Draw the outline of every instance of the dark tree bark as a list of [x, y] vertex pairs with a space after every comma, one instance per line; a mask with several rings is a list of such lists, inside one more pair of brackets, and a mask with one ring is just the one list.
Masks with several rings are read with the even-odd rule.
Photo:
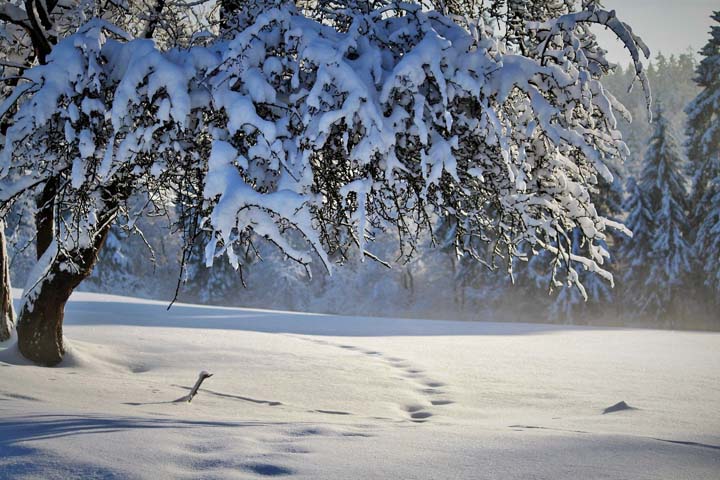
[[[112, 221], [107, 221], [105, 226], [96, 235], [91, 245], [66, 254], [57, 254], [45, 278], [36, 285], [32, 298], [26, 302], [19, 314], [17, 328], [19, 350], [24, 356], [35, 363], [46, 366], [53, 366], [58, 364], [64, 356], [63, 331], [64, 309], [69, 297], [77, 286], [91, 274], [99, 253], [109, 233]], [[68, 263], [75, 265], [71, 270], [67, 268]]]
[[[24, 356], [35, 363], [46, 366], [56, 366], [63, 358], [65, 351], [62, 332], [65, 305], [75, 288], [90, 275], [116, 217], [119, 203], [130, 194], [128, 188], [121, 189], [114, 185], [103, 192], [104, 208], [98, 219], [99, 229], [92, 235], [90, 244], [67, 251], [55, 252], [48, 271], [29, 292], [24, 293], [28, 296], [18, 316], [17, 326], [18, 346]], [[36, 215], [38, 256], [39, 261], [44, 254], [50, 255], [55, 236], [54, 221], [55, 183], [51, 181], [45, 186], [38, 202], [38, 211]]]
[[9, 339], [14, 325], [14, 311], [12, 301], [9, 262], [9, 258], [7, 253], [5, 237], [5, 226], [4, 221], [0, 220], [0, 317], [0, 342]]
[[36, 202], [37, 209], [35, 215], [35, 222], [37, 234], [36, 239], [36, 256], [39, 261], [50, 245], [55, 236], [54, 208], [55, 210], [54, 199], [57, 192], [58, 178], [51, 178], [45, 185]]
[[[46, 64], [47, 57], [50, 53], [57, 39], [54, 35], [46, 35], [46, 31], [51, 31], [53, 25], [49, 18], [52, 8], [48, 8], [47, 12], [43, 7], [42, 2], [35, 0], [25, 0], [25, 6], [28, 19], [29, 27], [28, 31], [30, 35], [34, 50], [34, 54], [40, 64]], [[49, 2], [46, 6], [55, 8], [56, 2]]]

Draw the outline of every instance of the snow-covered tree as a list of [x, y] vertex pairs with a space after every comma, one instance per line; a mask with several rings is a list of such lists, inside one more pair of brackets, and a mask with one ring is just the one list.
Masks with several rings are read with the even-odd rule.
[[185, 294], [184, 296], [195, 302], [200, 302], [204, 304], [221, 304], [223, 300], [237, 294], [238, 286], [245, 282], [244, 276], [246, 268], [252, 267], [256, 260], [256, 256], [248, 251], [240, 253], [239, 267], [236, 271], [228, 262], [219, 262], [215, 265], [209, 266], [205, 262], [204, 246], [209, 242], [205, 232], [201, 232], [195, 240], [192, 246], [185, 254], [185, 267], [182, 272], [182, 277], [178, 286]]
[[[695, 233], [694, 248], [698, 261], [700, 273], [716, 302], [720, 301], [720, 26], [714, 24], [711, 28], [711, 38], [701, 51], [703, 58], [697, 68], [695, 80], [702, 90], [698, 95], [687, 107], [687, 153], [692, 181], [691, 198], [691, 216], [692, 226]], [[712, 16], [713, 20], [720, 23], [720, 11], [716, 11]]]
[[627, 194], [623, 206], [628, 215], [625, 221], [626, 226], [633, 232], [633, 238], [622, 242], [619, 251], [619, 256], [624, 263], [624, 271], [621, 283], [623, 292], [625, 292], [625, 300], [632, 311], [636, 309], [637, 294], [642, 291], [647, 275], [651, 259], [649, 247], [652, 243], [654, 232], [654, 224], [653, 211], [650, 204], [650, 199], [641, 188], [635, 177], [630, 177], [627, 182], [626, 190]]
[[[37, 248], [40, 259], [25, 294], [17, 325], [21, 352], [38, 363], [54, 364], [62, 360], [62, 308], [73, 289], [89, 275], [118, 215], [138, 216], [128, 208], [134, 197], [147, 198], [154, 208], [164, 208], [180, 197], [194, 200], [181, 218], [206, 231], [210, 239], [204, 249], [208, 266], [223, 255], [238, 269], [249, 244], [265, 239], [294, 261], [307, 266], [314, 258], [331, 270], [330, 257], [356, 248], [362, 256], [375, 256], [368, 250], [375, 230], [398, 228], [404, 243], [413, 244], [415, 229], [430, 231], [438, 218], [454, 217], [458, 244], [473, 248], [465, 239], [486, 231], [511, 260], [521, 243], [550, 253], [560, 274], [578, 283], [577, 266], [610, 278], [601, 266], [608, 253], [603, 245], [608, 227], [622, 227], [599, 214], [591, 199], [599, 177], [610, 178], [607, 162], [626, 153], [613, 116], [624, 111], [599, 82], [605, 66], [601, 52], [576, 37], [591, 23], [606, 25], [625, 42], [644, 80], [639, 51], [647, 49], [614, 14], [595, 7], [526, 25], [528, 55], [515, 54], [481, 22], [466, 22], [410, 4], [391, 3], [369, 11], [344, 12], [352, 21], [343, 29], [306, 15], [287, 2], [248, 2], [230, 30], [205, 46], [159, 50], [151, 40], [134, 38], [104, 21], [93, 20], [52, 48], [46, 63], [28, 70], [6, 104], [17, 105], [0, 158], [0, 206], [6, 209], [18, 196], [33, 195], [37, 200]], [[573, 252], [567, 239], [577, 229], [586, 247], [581, 255]]]
[[[54, 18], [52, 13], [58, 2], [42, 2], [35, 0], [9, 0], [0, 5], [0, 53], [3, 57], [0, 66], [0, 138], [2, 140], [10, 124], [6, 115], [14, 110], [13, 92], [19, 85], [25, 70], [36, 63], [44, 63], [58, 34], [64, 30], [64, 24], [55, 25]], [[9, 270], [10, 258], [7, 252], [5, 227], [7, 214], [1, 216], [0, 249], [0, 278], [2, 282], [0, 289], [3, 299], [0, 303], [0, 338], [7, 337], [14, 320], [11, 301], [6, 301], [10, 294], [11, 286]], [[60, 18], [64, 19], [75, 15], [76, 9], [68, 8], [68, 15]], [[17, 173], [16, 180], [22, 177], [22, 173]]]
[[100, 252], [98, 260], [98, 267], [93, 271], [92, 276], [88, 278], [88, 282], [98, 285], [114, 285], [127, 291], [132, 291], [133, 283], [131, 272], [132, 267], [131, 260], [126, 249], [129, 248], [128, 233], [117, 225], [115, 225], [108, 234], [103, 248]]
[[[588, 270], [578, 270], [578, 276], [582, 288], [578, 288], [571, 282], [566, 282], [559, 290], [556, 297], [549, 307], [549, 317], [554, 321], [561, 321], [567, 324], [585, 324], [589, 322], [595, 317], [612, 308], [615, 296], [613, 286]], [[599, 214], [614, 221], [619, 221], [623, 211], [622, 207], [624, 191], [622, 184], [624, 176], [624, 165], [618, 160], [608, 162], [608, 168], [612, 175], [611, 179], [600, 178], [596, 190], [593, 195], [593, 200]], [[581, 254], [585, 248], [583, 237], [577, 229], [572, 234], [572, 249], [577, 254]], [[612, 273], [616, 274], [614, 254], [604, 258], [603, 268]], [[616, 244], [627, 240], [627, 236], [623, 233], [615, 236], [611, 230], [608, 234], [608, 240]], [[609, 249], [605, 243], [603, 248]]]
[[[165, 44], [179, 44], [179, 32], [187, 32], [189, 26], [194, 26], [190, 7], [180, 2], [172, 5], [162, 0], [156, 0], [150, 13], [143, 13], [147, 2], [119, 1], [98, 2], [82, 0], [53, 1], [33, 0], [7, 0], [0, 8], [0, 51], [3, 57], [0, 67], [2, 78], [0, 85], [0, 141], [4, 138], [14, 121], [13, 115], [17, 110], [19, 97], [28, 93], [24, 72], [35, 65], [45, 65], [52, 49], [60, 39], [74, 32], [78, 26], [94, 16], [103, 16], [146, 38], [161, 37]], [[52, 205], [48, 205], [49, 197], [42, 194], [33, 199], [13, 196], [13, 202], [25, 204], [38, 202], [35, 220], [37, 227], [37, 249], [39, 259], [50, 242], [55, 225], [52, 225]], [[6, 183], [21, 182], [25, 172], [19, 170], [7, 173]], [[24, 233], [25, 218], [15, 216], [21, 220], [11, 226], [14, 231]], [[0, 264], [8, 265], [10, 261], [5, 249], [0, 250]], [[10, 278], [7, 274], [3, 279], [2, 290], [10, 292]], [[5, 308], [3, 317], [12, 318], [13, 312]], [[13, 212], [11, 208], [5, 208], [4, 217]], [[194, 2], [195, 8], [207, 2]], [[26, 235], [19, 235], [23, 241]], [[55, 194], [44, 192], [51, 196]]]
[[[654, 96], [663, 99], [666, 117], [675, 128], [682, 128], [686, 123], [685, 107], [700, 92], [692, 80], [696, 65], [693, 54], [671, 55], [667, 58], [659, 51], [647, 69], [647, 74]], [[617, 67], [603, 82], [607, 89], [611, 91], [629, 111], [634, 121], [628, 122], [621, 118], [617, 122], [631, 154], [622, 167], [631, 175], [638, 176], [649, 140], [653, 133], [653, 127], [651, 123], [643, 120], [647, 117], [647, 109], [642, 93], [635, 89], [629, 90], [628, 87], [633, 84], [634, 68], [631, 64], [628, 68]]]
[[11, 286], [15, 280], [11, 279], [13, 272], [16, 278], [20, 276], [20, 280], [24, 282], [22, 274], [18, 275], [17, 270], [27, 270], [33, 267], [31, 253], [26, 253], [26, 250], [31, 250], [33, 241], [34, 231], [32, 224], [32, 215], [28, 215], [28, 205], [22, 201], [16, 203], [5, 217], [12, 227], [6, 227], [5, 220], [0, 219], [0, 280], [0, 341], [7, 339], [15, 324], [15, 314], [12, 303]]
[[[614, 286], [587, 271], [579, 270], [578, 275], [582, 288], [578, 288], [569, 282], [560, 285], [554, 284], [557, 294], [548, 307], [548, 317], [554, 322], [559, 322], [567, 324], [588, 324], [596, 317], [613, 309]], [[575, 231], [572, 240], [573, 250], [579, 255], [583, 249], [581, 236]], [[603, 266], [610, 271], [609, 258]]]
[[0, 342], [9, 339], [14, 326], [14, 312], [12, 300], [9, 263], [6, 249], [5, 228], [4, 222], [0, 219], [0, 279], [3, 283], [0, 283]]
[[626, 224], [636, 233], [632, 246], [624, 253], [630, 263], [626, 276], [629, 280], [625, 287], [631, 303], [635, 305], [637, 312], [673, 321], [673, 315], [679, 312], [679, 294], [687, 281], [692, 256], [691, 247], [688, 241], [687, 196], [683, 174], [683, 160], [671, 127], [664, 114], [662, 107], [658, 107], [655, 114], [655, 130], [646, 154], [640, 180], [637, 187], [632, 190], [628, 206], [631, 212]]

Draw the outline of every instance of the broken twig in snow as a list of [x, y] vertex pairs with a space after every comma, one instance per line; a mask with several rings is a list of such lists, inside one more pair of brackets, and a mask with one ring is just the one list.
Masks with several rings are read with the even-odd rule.
[[201, 371], [195, 384], [192, 388], [189, 394], [176, 400], [176, 402], [182, 402], [187, 401], [189, 404], [197, 393], [200, 387], [204, 380], [213, 376], [214, 375], [206, 371]]

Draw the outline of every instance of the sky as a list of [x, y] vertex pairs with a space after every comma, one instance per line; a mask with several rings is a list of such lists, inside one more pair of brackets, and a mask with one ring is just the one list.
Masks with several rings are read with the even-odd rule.
[[[634, 32], [640, 36], [650, 48], [652, 58], [660, 51], [666, 56], [674, 55], [691, 51], [696, 54], [708, 40], [710, 27], [713, 22], [709, 17], [713, 10], [720, 10], [720, 1], [716, 0], [603, 0], [604, 7], [609, 10], [616, 10], [618, 18], [630, 25]], [[622, 48], [621, 44], [612, 38], [612, 34], [604, 31], [598, 33], [603, 45], [608, 51], [608, 58], [612, 61], [624, 65], [630, 62], [629, 54]]]

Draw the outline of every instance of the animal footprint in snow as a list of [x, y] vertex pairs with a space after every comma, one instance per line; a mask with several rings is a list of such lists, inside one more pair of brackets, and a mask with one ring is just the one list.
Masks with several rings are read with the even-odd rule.
[[293, 445], [285, 445], [287, 446], [282, 446], [276, 449], [279, 453], [296, 454], [309, 454], [314, 452], [307, 448], [301, 446]]
[[428, 420], [433, 414], [425, 410], [425, 407], [421, 405], [409, 405], [404, 408], [409, 415], [410, 420], [416, 423], [422, 423]]
[[424, 420], [430, 418], [433, 414], [429, 412], [425, 411], [418, 411], [420, 412], [415, 412], [410, 414], [410, 417], [414, 420]]
[[349, 412], [341, 411], [329, 410], [325, 410], [319, 409], [317, 410], [310, 410], [310, 412], [326, 414], [333, 415], [342, 415], [344, 416], [349, 415], [353, 415]]
[[424, 409], [425, 407], [421, 405], [409, 405], [405, 407], [405, 411], [412, 413], [420, 411]]
[[430, 388], [436, 388], [445, 386], [445, 384], [441, 382], [435, 381], [427, 381], [423, 383]]
[[243, 466], [243, 468], [249, 471], [258, 475], [265, 476], [280, 476], [291, 475], [294, 473], [293, 470], [278, 465], [267, 463], [251, 463]]
[[421, 393], [428, 395], [440, 395], [445, 393], [444, 391], [436, 389], [437, 388], [425, 388], [420, 390]]
[[405, 377], [410, 378], [416, 379], [423, 376], [423, 370], [416, 368], [404, 368], [402, 373]]

